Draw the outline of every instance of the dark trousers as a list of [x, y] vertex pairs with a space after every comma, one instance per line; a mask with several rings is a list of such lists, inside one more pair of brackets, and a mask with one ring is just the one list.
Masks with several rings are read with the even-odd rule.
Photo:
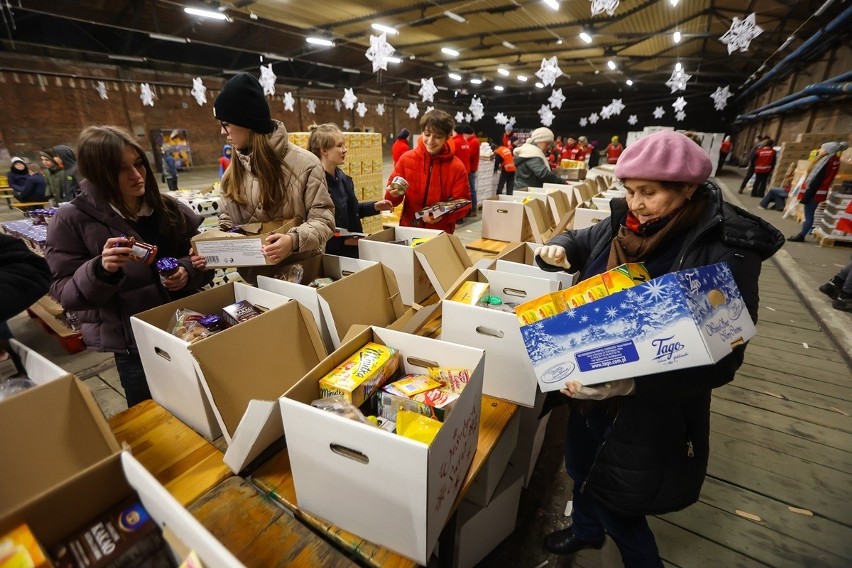
[[747, 184], [748, 181], [754, 173], [754, 166], [750, 163], [748, 167], [747, 171], [739, 189], [739, 193], [742, 193]]
[[752, 189], [751, 196], [760, 198], [764, 197], [766, 189], [771, 172], [767, 172], [765, 173], [755, 173], [755, 181]]
[[514, 182], [515, 176], [515, 172], [506, 172], [505, 170], [501, 170], [499, 175], [497, 188], [496, 192], [498, 196], [502, 193], [504, 185], [505, 185], [507, 195], [513, 195]]
[[147, 382], [141, 359], [138, 353], [122, 354], [124, 353], [115, 353], [114, 357], [121, 384], [125, 392], [128, 408], [129, 408], [145, 400], [151, 399], [151, 394]]
[[653, 567], [659, 568], [663, 567], [653, 534], [644, 516], [625, 516], [609, 510], [581, 491], [583, 482], [587, 479], [599, 448], [605, 439], [612, 422], [611, 418], [593, 408], [585, 417], [578, 408], [572, 408], [569, 418], [565, 458], [567, 472], [574, 481], [573, 497], [572, 530], [578, 538], [588, 541], [598, 541], [606, 534], [610, 535], [620, 551], [625, 568]]
[[178, 181], [177, 177], [167, 177], [166, 180], [167, 185], [169, 189], [169, 191], [177, 191], [178, 189]]
[[728, 155], [728, 153], [724, 153], [720, 152], [719, 157], [718, 166], [717, 164], [716, 174], [718, 175], [721, 170], [722, 170], [723, 166]]
[[782, 188], [772, 188], [764, 196], [759, 205], [765, 208], [769, 208], [769, 205], [772, 204], [776, 210], [783, 211], [786, 204], [787, 192]]
[[471, 191], [471, 210], [468, 215], [471, 216], [476, 216], [478, 209], [477, 203], [476, 182], [477, 172], [471, 172], [468, 174], [470, 193]]

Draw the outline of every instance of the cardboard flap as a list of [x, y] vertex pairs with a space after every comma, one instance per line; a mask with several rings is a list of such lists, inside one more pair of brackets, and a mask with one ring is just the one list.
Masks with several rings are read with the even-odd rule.
[[405, 322], [402, 326], [389, 328], [397, 331], [401, 331], [405, 333], [416, 334], [428, 322], [437, 317], [441, 317], [441, 311], [442, 301], [428, 306], [422, 307], [414, 313], [412, 317]]
[[223, 461], [234, 473], [238, 474], [273, 443], [284, 435], [283, 425], [278, 407], [278, 399], [268, 401], [262, 400], [251, 400], [224, 455]]
[[466, 269], [472, 266], [471, 260], [463, 244], [457, 236], [448, 234], [442, 234], [422, 244], [414, 249], [415, 254], [424, 269], [439, 297], [443, 297], [449, 289]]
[[195, 236], [191, 239], [193, 242], [209, 240], [236, 238], [244, 238], [247, 236], [257, 236], [270, 233], [285, 233], [291, 229], [301, 224], [301, 220], [297, 218], [282, 220], [276, 220], [265, 222], [256, 222], [239, 225], [245, 234], [234, 233], [217, 229], [211, 229]]
[[525, 204], [528, 219], [532, 233], [533, 240], [538, 243], [545, 243], [550, 239], [553, 233], [553, 228], [550, 222], [546, 203], [536, 199], [530, 201]]

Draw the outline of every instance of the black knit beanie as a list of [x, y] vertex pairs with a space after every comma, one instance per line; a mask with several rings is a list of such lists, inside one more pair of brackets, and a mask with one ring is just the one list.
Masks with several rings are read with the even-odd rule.
[[214, 102], [214, 115], [217, 120], [248, 128], [253, 131], [264, 134], [270, 134], [274, 129], [274, 124], [271, 119], [269, 107], [262, 88], [257, 78], [247, 73], [240, 73], [227, 81]]

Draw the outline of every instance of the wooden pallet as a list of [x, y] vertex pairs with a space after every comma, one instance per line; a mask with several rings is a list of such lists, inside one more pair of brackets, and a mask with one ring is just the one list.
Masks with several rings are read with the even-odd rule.
[[813, 235], [817, 242], [818, 246], [825, 247], [833, 247], [837, 243], [841, 243], [848, 244], [852, 243], [852, 235], [842, 236], [834, 236], [825, 234], [821, 229], [817, 228], [813, 230]]

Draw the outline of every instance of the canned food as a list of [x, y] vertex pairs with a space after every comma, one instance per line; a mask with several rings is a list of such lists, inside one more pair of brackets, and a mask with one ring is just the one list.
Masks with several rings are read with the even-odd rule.
[[399, 197], [405, 195], [407, 189], [409, 185], [408, 181], [404, 178], [400, 176], [395, 176], [390, 183], [390, 193], [395, 196]]

